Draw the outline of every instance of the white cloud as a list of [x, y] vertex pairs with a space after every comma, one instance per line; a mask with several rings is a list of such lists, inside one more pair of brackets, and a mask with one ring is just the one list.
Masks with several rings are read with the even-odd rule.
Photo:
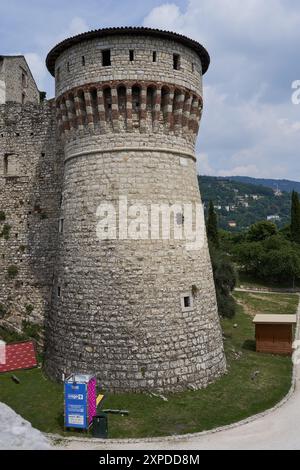
[[185, 11], [181, 11], [177, 4], [167, 3], [153, 9], [144, 19], [144, 25], [179, 32], [197, 40], [206, 46], [211, 55], [212, 62], [208, 73], [204, 78], [204, 111], [197, 148], [198, 158], [198, 169], [202, 173], [224, 176], [240, 174], [254, 176], [300, 179], [300, 161], [297, 155], [300, 144], [300, 106], [291, 105], [291, 82], [300, 78], [300, 72], [295, 59], [300, 38], [300, 6], [288, 0], [274, 0], [267, 2], [254, 0], [224, 0], [190, 0]]
[[180, 11], [179, 7], [176, 5], [171, 3], [171, 4], [167, 3], [153, 9], [145, 18], [143, 22], [143, 26], [152, 27], [166, 29], [171, 29], [177, 31], [184, 26], [184, 18]]
[[73, 17], [71, 21], [69, 27], [67, 31], [67, 35], [64, 37], [73, 36], [87, 31], [90, 29], [87, 23], [84, 18], [78, 17]]
[[198, 153], [197, 156], [197, 165], [198, 173], [204, 175], [208, 176], [212, 175], [216, 175], [216, 171], [212, 168], [209, 162], [209, 158], [207, 154], [203, 153]]

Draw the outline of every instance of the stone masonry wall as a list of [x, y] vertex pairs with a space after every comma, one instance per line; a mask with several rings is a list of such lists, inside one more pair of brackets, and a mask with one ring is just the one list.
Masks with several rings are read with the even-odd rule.
[[63, 172], [61, 149], [57, 143], [55, 109], [50, 102], [39, 105], [21, 105], [13, 103], [0, 106], [0, 303], [0, 324], [13, 329], [22, 330], [24, 323], [39, 325], [39, 334], [42, 339], [45, 316], [49, 310], [53, 277], [53, 266], [56, 251], [58, 224], [58, 212], [60, 201], [60, 186]]
[[[57, 118], [64, 149], [65, 167], [60, 218], [61, 226], [52, 295], [52, 311], [46, 323], [47, 346], [45, 367], [48, 374], [57, 379], [74, 371], [96, 373], [103, 388], [116, 391], [133, 391], [152, 390], [177, 391], [190, 387], [204, 387], [223, 373], [226, 367], [209, 254], [205, 236], [201, 248], [189, 252], [186, 239], [177, 240], [172, 235], [167, 239], [120, 239], [100, 240], [97, 236], [97, 209], [102, 202], [109, 202], [117, 206], [121, 197], [126, 197], [129, 205], [142, 202], [150, 210], [150, 204], [197, 203], [201, 201], [197, 181], [194, 148], [202, 107], [202, 83], [200, 59], [194, 51], [174, 41], [154, 39], [142, 35], [137, 37], [124, 36], [85, 41], [64, 51], [56, 61]], [[111, 67], [100, 64], [102, 48], [111, 48]], [[180, 53], [180, 69], [173, 70], [173, 52]], [[134, 50], [134, 61], [129, 60], [129, 50]], [[153, 50], [157, 52], [157, 63], [152, 61]], [[179, 218], [177, 224], [184, 224], [184, 220]], [[203, 223], [200, 230], [205, 234]], [[183, 303], [188, 297], [189, 305]]]
[[[158, 39], [149, 38], [145, 35], [132, 37], [124, 36], [96, 39], [85, 41], [73, 46], [61, 54], [55, 64], [56, 76], [56, 97], [60, 96], [65, 92], [88, 83], [95, 82], [99, 83], [111, 81], [124, 81], [128, 80], [160, 82], [168, 83], [189, 89], [202, 95], [202, 66], [197, 53], [174, 40]], [[111, 49], [111, 66], [102, 66], [102, 52], [106, 49]], [[180, 54], [180, 70], [173, 70], [173, 53]], [[134, 51], [134, 60], [130, 62], [129, 51]], [[156, 61], [153, 63], [153, 52], [156, 52]]]
[[[0, 100], [0, 104], [7, 102], [24, 103], [22, 104], [31, 103], [38, 104], [40, 101], [39, 91], [31, 72], [25, 59], [23, 56], [3, 56], [2, 66], [0, 72], [0, 79], [2, 90], [3, 88], [2, 96], [5, 100]], [[24, 75], [24, 79], [22, 79], [22, 74]]]

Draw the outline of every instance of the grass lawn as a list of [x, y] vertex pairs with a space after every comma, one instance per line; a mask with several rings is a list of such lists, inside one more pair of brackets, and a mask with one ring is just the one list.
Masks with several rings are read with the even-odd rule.
[[[272, 407], [287, 394], [291, 385], [292, 364], [291, 358], [255, 353], [254, 330], [251, 317], [245, 313], [243, 305], [239, 305], [236, 317], [232, 320], [222, 319], [228, 367], [228, 374], [204, 390], [167, 395], [168, 402], [143, 394], [129, 394], [107, 395], [104, 408], [120, 408], [129, 410], [129, 416], [109, 415], [109, 438], [142, 437], [170, 435], [198, 432], [235, 422]], [[16, 373], [21, 381], [20, 386], [11, 381], [11, 374], [0, 375], [0, 401], [6, 403], [28, 420], [37, 428], [43, 431], [63, 434], [63, 386], [51, 382], [44, 377], [40, 368]], [[276, 299], [269, 295], [269, 308], [265, 299], [262, 308], [272, 311], [274, 302], [288, 304], [287, 313], [290, 313], [293, 304], [295, 310], [297, 297], [276, 295]], [[252, 299], [243, 298], [243, 302], [252, 302]], [[288, 302], [285, 297], [293, 297]]]
[[270, 313], [275, 314], [294, 314], [296, 313], [299, 300], [299, 296], [295, 294], [272, 294], [245, 292], [235, 292], [234, 296], [238, 303], [242, 305], [247, 313], [251, 316], [258, 314], [266, 314]]

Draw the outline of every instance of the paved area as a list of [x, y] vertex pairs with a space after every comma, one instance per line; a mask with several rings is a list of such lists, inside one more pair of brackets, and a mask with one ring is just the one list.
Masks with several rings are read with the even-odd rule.
[[42, 450], [51, 449], [50, 444], [42, 433], [36, 429], [32, 428], [31, 424], [18, 415], [10, 408], [6, 405], [0, 402], [0, 450]]

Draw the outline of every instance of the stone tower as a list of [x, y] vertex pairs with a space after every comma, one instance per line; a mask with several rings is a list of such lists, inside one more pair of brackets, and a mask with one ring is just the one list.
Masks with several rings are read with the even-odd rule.
[[[112, 28], [88, 32], [66, 40], [52, 49], [47, 58], [47, 67], [56, 80], [56, 103], [58, 124], [64, 147], [64, 178], [61, 205], [59, 242], [52, 297], [52, 311], [46, 323], [47, 350], [46, 355], [46, 370], [51, 377], [57, 378], [74, 371], [96, 373], [103, 388], [116, 391], [140, 391], [153, 388], [169, 391], [183, 390], [189, 386], [204, 387], [223, 373], [226, 367], [210, 260], [206, 240], [197, 250], [188, 250], [185, 239], [154, 237], [136, 239], [124, 236], [102, 239], [98, 237], [99, 208], [104, 202], [119, 207], [120, 199], [129, 206], [142, 202], [148, 209], [151, 204], [200, 204], [194, 148], [202, 110], [202, 77], [209, 65], [209, 55], [199, 43], [177, 34], [145, 28]], [[184, 218], [178, 213], [174, 217], [175, 225], [184, 226]], [[124, 222], [124, 215], [117, 213], [116, 222]]]

